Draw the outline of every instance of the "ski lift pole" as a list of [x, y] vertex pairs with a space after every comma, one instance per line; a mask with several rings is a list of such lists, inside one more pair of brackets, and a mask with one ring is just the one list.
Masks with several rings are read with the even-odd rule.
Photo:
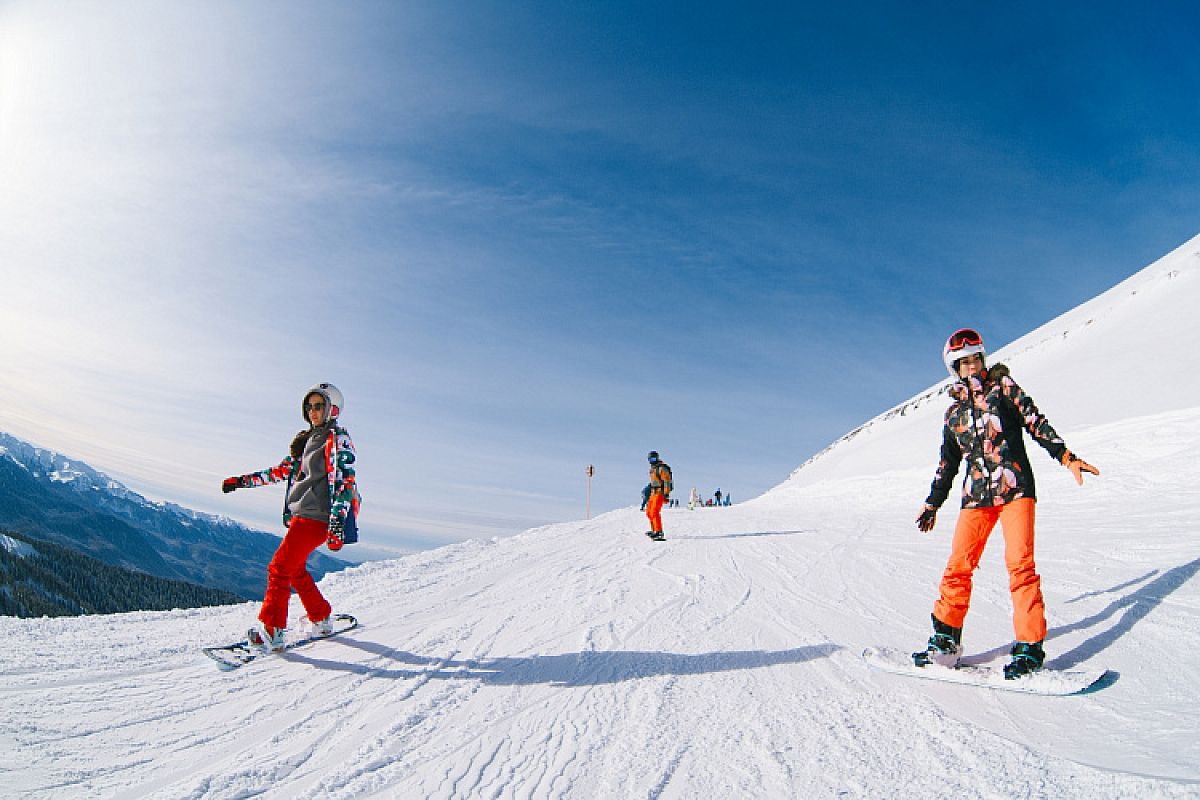
[[587, 479], [586, 519], [590, 520], [590, 507], [591, 487], [591, 483], [594, 472], [594, 466], [589, 464], [585, 471]]

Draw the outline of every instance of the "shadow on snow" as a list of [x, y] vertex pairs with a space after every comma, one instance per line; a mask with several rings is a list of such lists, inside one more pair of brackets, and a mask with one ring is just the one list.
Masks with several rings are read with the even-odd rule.
[[706, 540], [748, 538], [782, 536], [810, 534], [817, 532], [813, 530], [790, 530], [788, 531], [774, 531], [731, 533], [715, 535], [694, 534], [678, 538], [702, 540]]
[[648, 651], [589, 651], [567, 654], [456, 660], [416, 655], [378, 643], [346, 637], [331, 641], [410, 666], [393, 668], [318, 659], [295, 653], [286, 654], [284, 658], [322, 669], [354, 673], [376, 678], [406, 679], [429, 678], [477, 680], [494, 685], [527, 685], [594, 686], [665, 675], [677, 676], [698, 675], [799, 663], [827, 657], [843, 648], [833, 644], [822, 644], [777, 651], [739, 651], [698, 654], [682, 654]]
[[[1170, 595], [1200, 571], [1200, 557], [1186, 564], [1173, 568], [1136, 590], [1115, 600], [1099, 612], [1072, 624], [1055, 628], [1050, 634], [1050, 638], [1093, 627], [1121, 613], [1120, 617], [1108, 629], [1094, 635], [1071, 650], [1053, 659], [1048, 666], [1058, 669], [1069, 669], [1104, 651], [1127, 633]], [[1140, 580], [1148, 579], [1156, 573], [1152, 572]], [[1128, 588], [1129, 584], [1124, 584], [1116, 589]]]
[[[1111, 646], [1154, 610], [1170, 595], [1200, 571], [1200, 557], [1188, 563], [1173, 568], [1136, 590], [1113, 601], [1101, 611], [1073, 623], [1049, 629], [1047, 640], [1094, 627], [1120, 614], [1116, 622], [1106, 629], [1092, 636], [1072, 649], [1046, 662], [1048, 668], [1063, 670], [1070, 669], [1098, 655]], [[1073, 603], [1083, 599], [1117, 592], [1129, 588], [1158, 575], [1158, 570], [1106, 590], [1083, 594], [1066, 602]], [[1008, 653], [1008, 645], [970, 657], [973, 662], [983, 662]]]

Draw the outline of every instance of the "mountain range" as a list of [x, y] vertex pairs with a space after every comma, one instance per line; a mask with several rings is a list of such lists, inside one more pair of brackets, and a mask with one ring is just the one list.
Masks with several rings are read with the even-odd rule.
[[[58, 544], [105, 563], [163, 578], [226, 591], [246, 599], [260, 599], [266, 586], [266, 569], [280, 538], [225, 518], [193, 511], [171, 503], [153, 502], [108, 476], [83, 463], [0, 432], [0, 529]], [[316, 552], [308, 563], [314, 578], [344, 568], [347, 563]]]

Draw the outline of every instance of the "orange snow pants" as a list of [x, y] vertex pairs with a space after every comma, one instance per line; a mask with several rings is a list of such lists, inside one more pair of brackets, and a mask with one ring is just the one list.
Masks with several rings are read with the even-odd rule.
[[294, 516], [289, 523], [288, 531], [269, 564], [267, 588], [258, 619], [267, 627], [273, 629], [286, 628], [291, 589], [295, 589], [310, 620], [318, 621], [329, 617], [332, 608], [323, 596], [306, 568], [306, 561], [309, 555], [327, 541], [329, 532], [327, 524], [319, 521]]
[[655, 493], [651, 495], [647, 503], [646, 512], [650, 525], [652, 531], [658, 532], [662, 532], [663, 528], [661, 516], [661, 510], [666, 499], [664, 495]]
[[962, 509], [954, 533], [951, 553], [940, 586], [940, 595], [934, 606], [933, 613], [942, 622], [953, 627], [961, 628], [969, 608], [972, 586], [972, 576], [979, 563], [987, 541], [997, 522], [1001, 523], [1005, 544], [1005, 562], [1009, 575], [1009, 585], [1013, 606], [1013, 624], [1016, 641], [1040, 642], [1045, 639], [1047, 629], [1039, 577], [1034, 562], [1035, 500], [1023, 498], [999, 507]]

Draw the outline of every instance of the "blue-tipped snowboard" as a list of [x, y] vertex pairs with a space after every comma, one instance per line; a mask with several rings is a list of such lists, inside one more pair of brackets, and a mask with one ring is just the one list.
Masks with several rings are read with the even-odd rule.
[[992, 689], [1034, 694], [1062, 696], [1083, 692], [1099, 682], [1109, 672], [1102, 668], [1067, 670], [1044, 669], [1015, 679], [1005, 679], [1001, 665], [960, 663], [958, 667], [947, 667], [934, 664], [923, 667], [916, 667], [910, 653], [896, 648], [884, 647], [867, 647], [861, 656], [870, 667], [890, 673], [931, 680], [977, 686]]

